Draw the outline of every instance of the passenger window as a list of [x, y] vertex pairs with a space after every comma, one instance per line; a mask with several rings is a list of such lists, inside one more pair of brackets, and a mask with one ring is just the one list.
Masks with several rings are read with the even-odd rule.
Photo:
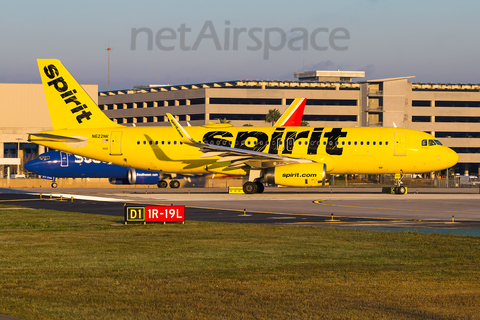
[[379, 145], [381, 146], [382, 145], [382, 141], [379, 141]]
[[361, 145], [363, 146], [363, 141], [361, 141], [360, 144]]
[[374, 145], [376, 145], [376, 142], [374, 141], [371, 143]]
[[293, 138], [289, 138], [286, 142], [287, 146], [288, 147], [286, 147], [288, 151], [291, 151], [293, 147], [294, 143], [294, 139]]
[[348, 145], [350, 146], [351, 145], [351, 141], [348, 141]]
[[140, 145], [140, 141], [137, 141], [137, 145]]
[[326, 141], [325, 142], [324, 140], [323, 145], [326, 145]]
[[386, 140], [385, 145], [388, 145], [388, 141], [387, 142]]
[[422, 141], [422, 146], [427, 146], [427, 140], [425, 139], [423, 140]]
[[174, 145], [178, 144], [177, 143], [177, 141], [174, 141]]
[[166, 142], [168, 143], [169, 146], [171, 143], [171, 141]]
[[355, 140], [354, 145], [357, 145], [357, 141], [356, 142]]
[[155, 145], [158, 145], [158, 141], [155, 141]]
[[368, 140], [366, 143], [366, 145], [369, 145], [370, 144]]
[[146, 141], [143, 141], [143, 144], [146, 145]]

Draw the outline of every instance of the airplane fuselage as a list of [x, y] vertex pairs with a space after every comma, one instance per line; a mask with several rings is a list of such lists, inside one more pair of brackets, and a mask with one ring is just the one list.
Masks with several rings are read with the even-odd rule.
[[[310, 160], [326, 164], [328, 173], [365, 174], [417, 173], [441, 170], [454, 165], [458, 160], [458, 155], [450, 149], [442, 145], [431, 135], [418, 131], [400, 128], [316, 127], [250, 127], [210, 126], [186, 127], [185, 129], [193, 139], [207, 144], [231, 147]], [[173, 127], [117, 127], [113, 128], [63, 129], [43, 133], [65, 136], [87, 138], [86, 142], [75, 142], [69, 143], [52, 141], [33, 136], [30, 141], [55, 149], [114, 164], [145, 170], [184, 173], [205, 173], [212, 172], [236, 175], [246, 175], [249, 171], [244, 167], [228, 168], [229, 162], [217, 162], [219, 156], [207, 157], [197, 148], [180, 142], [178, 135]]]

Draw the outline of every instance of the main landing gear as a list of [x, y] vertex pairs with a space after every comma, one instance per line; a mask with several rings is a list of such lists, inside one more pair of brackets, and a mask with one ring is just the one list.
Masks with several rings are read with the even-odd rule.
[[52, 188], [57, 188], [57, 186], [58, 186], [56, 182], [52, 182], [51, 185]]
[[160, 180], [157, 185], [159, 189], [160, 188], [168, 188], [166, 187], [170, 186], [170, 188], [179, 188], [180, 186], [180, 182], [177, 180], [171, 180], [169, 183], [165, 180]]
[[262, 182], [263, 173], [262, 169], [250, 169], [248, 181], [243, 185], [243, 190], [245, 194], [263, 193], [264, 189], [264, 186]]
[[247, 181], [243, 186], [243, 190], [245, 194], [262, 193], [264, 192], [264, 184], [259, 181], [253, 181], [255, 182]]

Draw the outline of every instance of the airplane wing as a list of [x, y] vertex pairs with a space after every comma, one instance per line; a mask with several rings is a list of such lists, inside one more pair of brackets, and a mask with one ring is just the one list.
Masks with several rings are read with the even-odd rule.
[[191, 138], [189, 134], [185, 130], [171, 114], [167, 112], [167, 116], [170, 122], [180, 136], [181, 137], [180, 141], [185, 144], [199, 148], [204, 154], [200, 156], [201, 158], [216, 157], [216, 156], [220, 157], [216, 162], [232, 162], [229, 166], [230, 168], [239, 167], [246, 165], [253, 167], [268, 167], [291, 163], [310, 163], [315, 162], [307, 159], [290, 157], [274, 154], [272, 154], [255, 151], [203, 143], [198, 142]]

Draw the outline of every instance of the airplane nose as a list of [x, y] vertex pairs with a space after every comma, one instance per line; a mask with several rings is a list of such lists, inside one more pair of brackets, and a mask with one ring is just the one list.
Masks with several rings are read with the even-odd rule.
[[448, 168], [453, 167], [458, 162], [459, 158], [458, 154], [453, 150], [447, 147], [447, 150], [444, 155], [443, 158], [445, 162], [448, 166]]
[[36, 166], [35, 165], [35, 161], [33, 160], [34, 161], [30, 161], [24, 164], [24, 168], [29, 171], [34, 171]]

